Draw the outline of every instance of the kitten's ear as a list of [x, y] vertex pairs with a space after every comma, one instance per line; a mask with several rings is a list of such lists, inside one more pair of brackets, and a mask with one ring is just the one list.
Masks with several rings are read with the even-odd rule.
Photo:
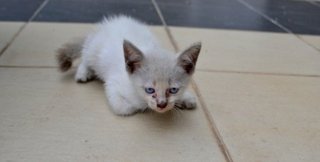
[[124, 40], [123, 45], [124, 54], [126, 66], [127, 71], [131, 74], [135, 72], [141, 65], [143, 57], [143, 55], [141, 51], [135, 46], [133, 44], [126, 40]]
[[178, 65], [182, 67], [185, 71], [187, 74], [191, 75], [194, 71], [196, 64], [201, 48], [201, 42], [196, 42], [198, 43], [195, 43], [182, 52], [178, 58]]

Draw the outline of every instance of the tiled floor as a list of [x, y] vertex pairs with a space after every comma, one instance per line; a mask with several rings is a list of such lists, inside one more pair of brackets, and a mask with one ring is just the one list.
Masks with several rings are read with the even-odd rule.
[[[167, 161], [266, 162], [272, 161], [289, 162], [311, 162], [320, 161], [320, 50], [319, 21], [320, 5], [319, 1], [267, 0], [262, 1], [244, 0], [161, 0], [140, 0], [133, 2], [129, 0], [100, 0], [86, 1], [36, 0], [28, 1], [28, 5], [22, 5], [21, 1], [0, 0], [0, 157], [0, 161]], [[73, 81], [74, 69], [66, 74], [58, 73], [54, 59], [55, 50], [64, 43], [88, 33], [93, 26], [92, 22], [98, 21], [103, 14], [127, 13], [152, 24], [151, 29], [169, 50], [181, 49], [196, 41], [202, 41], [203, 47], [191, 88], [198, 96], [198, 109], [192, 111], [172, 112], [162, 115], [150, 112], [143, 113], [128, 117], [115, 116], [108, 108], [101, 83], [96, 81], [85, 84], [78, 84]]]

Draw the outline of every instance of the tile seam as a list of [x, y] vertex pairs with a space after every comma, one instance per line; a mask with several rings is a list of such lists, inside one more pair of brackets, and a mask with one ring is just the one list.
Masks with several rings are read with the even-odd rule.
[[320, 49], [319, 49], [313, 45], [300, 38], [297, 34], [293, 32], [289, 29], [278, 22], [267, 15], [259, 11], [254, 7], [250, 4], [246, 2], [243, 0], [236, 0], [240, 3], [245, 6], [252, 11], [256, 13], [269, 21], [280, 28], [288, 33], [293, 35], [294, 36], [300, 41], [304, 43], [306, 45], [317, 51], [320, 51]]
[[301, 37], [302, 36], [297, 34], [296, 36], [299, 40], [312, 47], [316, 50], [320, 52], [320, 48], [317, 47], [307, 41]]
[[225, 158], [227, 161], [228, 162], [233, 162], [233, 160], [228, 148], [224, 141], [222, 136], [218, 128], [214, 119], [207, 106], [207, 105], [204, 100], [196, 83], [194, 79], [191, 80], [191, 85], [195, 92], [197, 97], [198, 97], [202, 110], [210, 126], [211, 131], [217, 139], [218, 145]]
[[0, 58], [3, 54], [10, 46], [15, 40], [18, 36], [29, 23], [30, 22], [34, 19], [37, 15], [49, 1], [50, 0], [44, 0], [37, 9], [31, 16], [19, 29], [10, 40], [0, 51]]
[[276, 21], [272, 19], [272, 18], [265, 14], [264, 14], [256, 9], [251, 5], [243, 0], [236, 0], [240, 3], [252, 11], [256, 13], [269, 21], [273, 24], [277, 26], [283, 30], [288, 33], [293, 34], [293, 32], [289, 29], [282, 25]]
[[160, 18], [168, 37], [169, 37], [169, 41], [170, 41], [176, 53], [178, 51], [178, 47], [176, 42], [171, 33], [169, 27], [168, 27], [166, 22], [160, 9], [160, 8], [157, 3], [156, 0], [151, 0], [153, 5], [154, 6], [159, 17]]
[[197, 69], [195, 70], [204, 72], [221, 73], [226, 73], [239, 74], [256, 75], [266, 75], [271, 76], [269, 75], [274, 76], [282, 76], [299, 77], [316, 77], [316, 78], [320, 77], [320, 73], [319, 75], [315, 74], [302, 74], [286, 73], [280, 73], [264, 72], [259, 72], [241, 71], [225, 70], [208, 69]]
[[[192, 78], [191, 83], [192, 87], [196, 93], [196, 94], [198, 98], [203, 112], [211, 130], [211, 131], [213, 134], [224, 157], [227, 162], [233, 162], [232, 158], [227, 147], [224, 142], [222, 137], [213, 119], [211, 114], [209, 112], [206, 105], [194, 80]], [[171, 43], [174, 47], [175, 52], [178, 52], [179, 50], [178, 46], [169, 28], [166, 23], [162, 13], [156, 1], [157, 0], [152, 0], [152, 2], [165, 28], [165, 30], [169, 39]]]
[[29, 22], [24, 22], [23, 25], [20, 26], [18, 30], [9, 41], [1, 50], [0, 53], [0, 58], [4, 53], [10, 46], [14, 41], [16, 38], [22, 31], [26, 26], [28, 23]]
[[307, 2], [315, 6], [320, 7], [320, 4], [318, 4], [314, 1], [308, 0], [306, 0]]
[[39, 68], [39, 69], [43, 68], [50, 69], [58, 69], [58, 67], [54, 66], [31, 66], [33, 65], [29, 66], [25, 66], [21, 65], [23, 66], [15, 65], [0, 65], [0, 68], [27, 68], [34, 69]]
[[34, 21], [33, 20], [39, 13], [47, 4], [50, 0], [44, 0], [33, 14], [29, 19], [28, 22]]

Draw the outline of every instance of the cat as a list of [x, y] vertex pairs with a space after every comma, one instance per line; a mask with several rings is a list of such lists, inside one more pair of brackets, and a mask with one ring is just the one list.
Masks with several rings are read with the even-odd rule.
[[201, 46], [200, 42], [192, 44], [191, 46], [177, 55], [163, 48], [148, 28], [146, 24], [138, 20], [128, 16], [120, 15], [106, 18], [98, 24], [96, 29], [84, 39], [77, 42], [69, 43], [57, 50], [57, 59], [61, 71], [64, 72], [70, 69], [73, 61], [81, 56], [81, 62], [78, 67], [75, 76], [75, 80], [79, 82], [86, 82], [96, 77], [103, 81], [108, 102], [112, 110], [115, 114], [124, 116], [133, 114], [139, 111], [143, 111], [148, 108], [160, 113], [166, 112], [176, 107], [182, 107], [186, 109], [192, 109], [196, 107], [196, 98], [192, 93], [186, 90], [194, 72], [198, 56], [200, 52]]

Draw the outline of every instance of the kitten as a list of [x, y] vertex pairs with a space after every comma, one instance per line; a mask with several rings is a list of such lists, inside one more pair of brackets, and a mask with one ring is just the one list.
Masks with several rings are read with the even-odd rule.
[[162, 48], [159, 43], [150, 31], [146, 25], [139, 21], [127, 16], [117, 16], [103, 20], [98, 26], [96, 30], [83, 41], [67, 44], [58, 50], [57, 58], [61, 71], [67, 71], [72, 65], [72, 61], [81, 56], [83, 57], [75, 75], [75, 80], [79, 82], [86, 82], [96, 76], [105, 83], [106, 96], [113, 112], [118, 115], [129, 115], [141, 110], [148, 108], [160, 113], [170, 110], [179, 105], [187, 109], [191, 109], [196, 107], [196, 99], [190, 92], [186, 90], [194, 70], [201, 47], [201, 43], [196, 43], [177, 55]]

